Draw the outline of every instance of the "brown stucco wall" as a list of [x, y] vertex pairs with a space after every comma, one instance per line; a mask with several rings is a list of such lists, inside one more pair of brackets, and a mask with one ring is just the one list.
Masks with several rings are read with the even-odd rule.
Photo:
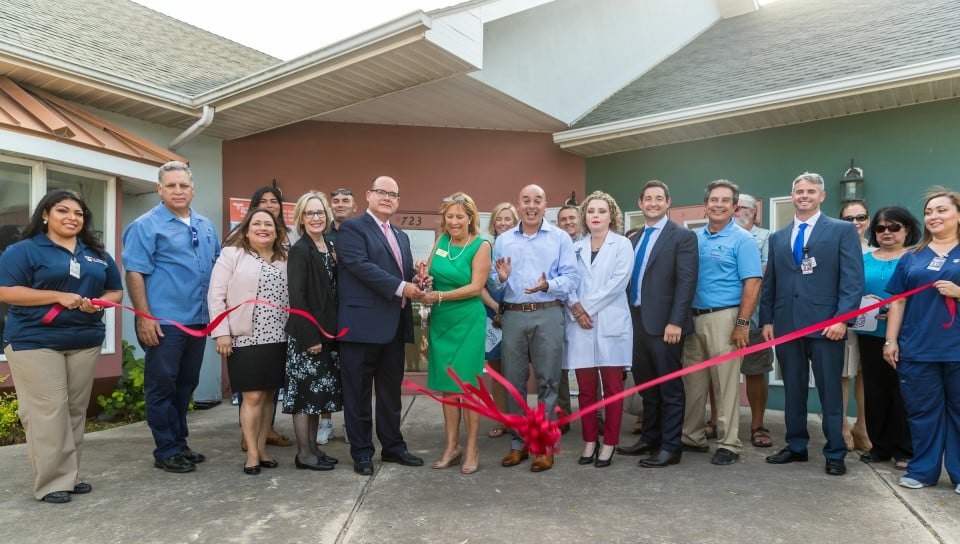
[[488, 211], [503, 200], [516, 202], [520, 187], [535, 182], [545, 188], [549, 206], [559, 206], [572, 190], [582, 199], [585, 182], [585, 159], [561, 151], [552, 141], [551, 134], [462, 129], [318, 122], [308, 121], [240, 139], [223, 143], [224, 210], [230, 197], [248, 198], [255, 189], [276, 179], [284, 191], [284, 200], [292, 202], [306, 190], [317, 189], [326, 192], [339, 187], [350, 188], [358, 197], [358, 213], [365, 209], [364, 190], [376, 175], [388, 175], [396, 179], [400, 187], [400, 212], [436, 212], [442, 198], [461, 189], [475, 199], [481, 211]]

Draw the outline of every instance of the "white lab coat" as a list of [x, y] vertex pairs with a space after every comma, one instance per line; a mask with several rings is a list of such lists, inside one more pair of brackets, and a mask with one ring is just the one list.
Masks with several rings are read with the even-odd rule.
[[[565, 352], [564, 369], [590, 368], [600, 366], [630, 367], [632, 363], [633, 330], [626, 290], [631, 277], [635, 259], [632, 245], [626, 237], [610, 231], [595, 259], [591, 264], [591, 243], [589, 234], [573, 244], [581, 280], [576, 292], [570, 295], [566, 301], [567, 317], [565, 332]], [[570, 309], [578, 300], [593, 322], [593, 329], [582, 329], [573, 317]]]

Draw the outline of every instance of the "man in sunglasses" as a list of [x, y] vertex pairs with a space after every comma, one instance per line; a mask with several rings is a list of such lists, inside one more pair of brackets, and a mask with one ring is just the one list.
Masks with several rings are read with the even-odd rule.
[[[190, 207], [195, 192], [191, 172], [187, 165], [178, 161], [171, 161], [160, 167], [158, 174], [158, 192], [161, 202], [129, 225], [123, 234], [122, 260], [129, 296], [137, 311], [178, 322], [201, 330], [210, 320], [206, 301], [212, 268], [220, 252], [220, 243], [213, 224]], [[192, 472], [205, 457], [186, 446], [188, 433], [186, 415], [191, 395], [198, 384], [206, 338], [191, 336], [173, 326], [137, 317], [136, 326], [138, 339], [145, 352], [144, 384], [146, 417], [155, 441], [155, 467], [174, 473]]]
[[344, 220], [353, 216], [356, 212], [356, 206], [353, 194], [349, 189], [340, 188], [331, 192], [331, 196], [330, 203], [333, 216], [329, 233], [326, 236], [327, 240], [336, 243], [336, 236]]

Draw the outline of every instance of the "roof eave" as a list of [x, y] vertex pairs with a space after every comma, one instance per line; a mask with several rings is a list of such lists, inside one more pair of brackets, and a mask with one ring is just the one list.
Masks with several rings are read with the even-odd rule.
[[820, 101], [960, 76], [960, 55], [922, 63], [785, 89], [751, 96], [660, 113], [559, 132], [554, 134], [554, 142], [563, 149], [584, 156], [593, 156], [598, 153], [582, 152], [590, 145], [605, 142], [608, 150], [603, 154], [637, 148], [627, 146], [610, 152], [611, 147], [616, 147], [615, 140], [646, 133], [651, 133], [674, 128]]

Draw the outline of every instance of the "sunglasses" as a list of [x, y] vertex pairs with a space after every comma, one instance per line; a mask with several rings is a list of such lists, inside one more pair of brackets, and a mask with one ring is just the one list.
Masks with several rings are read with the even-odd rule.
[[873, 227], [874, 233], [881, 234], [888, 231], [891, 233], [896, 233], [902, 230], [903, 226], [896, 223], [892, 223], [887, 225], [877, 225]]
[[332, 197], [333, 196], [341, 196], [339, 195], [348, 196], [352, 196], [353, 194], [350, 190], [346, 189], [338, 189], [331, 192]]
[[465, 196], [457, 196], [455, 197], [446, 197], [441, 201], [444, 203], [453, 202], [460, 203], [464, 203], [467, 201]]
[[870, 216], [863, 214], [859, 214], [854, 216], [845, 216], [841, 217], [842, 220], [850, 222], [856, 221], [859, 222], [864, 222], [868, 220]]
[[191, 242], [193, 247], [196, 248], [199, 246], [199, 242], [198, 231], [196, 228], [191, 226], [190, 228], [191, 232]]

